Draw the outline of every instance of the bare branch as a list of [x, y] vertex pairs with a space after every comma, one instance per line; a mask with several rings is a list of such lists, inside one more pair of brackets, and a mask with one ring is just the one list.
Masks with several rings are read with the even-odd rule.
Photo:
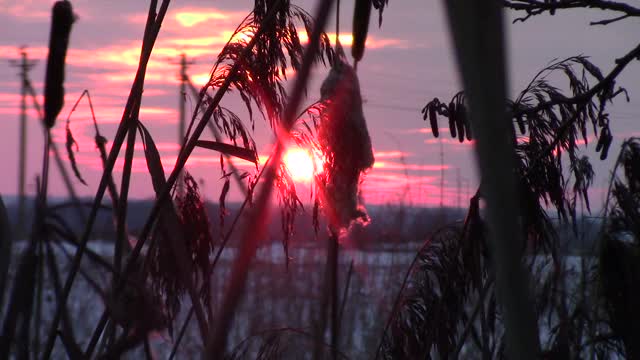
[[[624, 17], [614, 19], [614, 21], [618, 21], [628, 17], [640, 17], [640, 8], [632, 6], [626, 3], [606, 0], [563, 0], [551, 1], [529, 0], [503, 0], [504, 7], [516, 11], [524, 11], [527, 15], [522, 17], [516, 18], [513, 23], [520, 21], [524, 22], [532, 16], [543, 14], [545, 12], [549, 12], [550, 15], [554, 15], [557, 10], [580, 8], [591, 8], [625, 13]], [[611, 22], [606, 21], [600, 25], [605, 25]]]
[[602, 91], [608, 88], [611, 90], [612, 85], [614, 84], [617, 77], [632, 60], [640, 57], [640, 43], [634, 49], [621, 58], [615, 60], [616, 65], [612, 71], [603, 79], [589, 90], [574, 97], [560, 97], [544, 102], [538, 104], [537, 106], [519, 111], [514, 114], [514, 116], [529, 114], [535, 113], [562, 104], [583, 104]]

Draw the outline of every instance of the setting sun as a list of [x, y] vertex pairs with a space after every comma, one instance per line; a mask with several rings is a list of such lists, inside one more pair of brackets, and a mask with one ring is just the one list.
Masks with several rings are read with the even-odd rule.
[[[308, 182], [313, 178], [314, 172], [314, 163], [309, 153], [301, 148], [293, 147], [288, 149], [284, 156], [283, 160], [294, 181], [303, 182]], [[316, 167], [320, 169], [320, 161], [316, 158]]]

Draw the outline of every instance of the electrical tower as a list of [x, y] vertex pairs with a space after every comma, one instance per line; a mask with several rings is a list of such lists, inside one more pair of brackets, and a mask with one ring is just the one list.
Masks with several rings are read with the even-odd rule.
[[25, 222], [25, 208], [26, 200], [25, 183], [26, 179], [27, 133], [27, 104], [28, 88], [29, 84], [28, 79], [28, 72], [36, 65], [37, 61], [32, 60], [28, 60], [28, 56], [25, 47], [20, 48], [21, 60], [9, 60], [11, 66], [21, 69], [19, 75], [21, 79], [21, 92], [19, 136], [18, 183], [18, 207], [17, 232], [23, 235], [26, 229]]

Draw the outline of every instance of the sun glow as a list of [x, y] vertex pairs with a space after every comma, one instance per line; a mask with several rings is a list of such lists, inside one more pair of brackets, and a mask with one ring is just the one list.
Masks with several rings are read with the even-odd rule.
[[[306, 150], [297, 147], [293, 147], [288, 149], [283, 158], [284, 163], [289, 171], [294, 181], [301, 182], [309, 182], [313, 179], [314, 173], [314, 160]], [[315, 167], [318, 172], [321, 168], [321, 160], [315, 157]]]

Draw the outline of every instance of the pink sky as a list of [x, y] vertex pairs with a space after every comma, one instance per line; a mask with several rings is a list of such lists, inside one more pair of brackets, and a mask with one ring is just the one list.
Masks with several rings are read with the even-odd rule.
[[[439, 2], [403, 0], [390, 2], [380, 30], [373, 20], [365, 57], [358, 69], [366, 116], [378, 162], [368, 175], [363, 190], [368, 203], [406, 202], [416, 205], [437, 205], [439, 201], [440, 167], [439, 143], [422, 120], [420, 110], [431, 98], [449, 99], [459, 88], [442, 9]], [[72, 105], [84, 89], [90, 90], [101, 131], [108, 140], [113, 139], [137, 65], [147, 8], [146, 2], [95, 2], [71, 1], [79, 18], [72, 30], [68, 57], [65, 107], [52, 134], [62, 150], [64, 143], [64, 122]], [[166, 171], [170, 171], [177, 151], [178, 93], [178, 67], [172, 64], [183, 51], [196, 62], [188, 71], [196, 85], [206, 81], [215, 57], [237, 24], [250, 11], [251, 1], [190, 1], [172, 2], [149, 65], [140, 118], [152, 134], [162, 154]], [[512, 89], [520, 89], [543, 66], [552, 59], [581, 54], [589, 55], [606, 73], [613, 65], [613, 60], [635, 45], [637, 29], [626, 22], [605, 27], [590, 27], [587, 22], [599, 19], [596, 12], [578, 12], [534, 19], [524, 24], [508, 25]], [[9, 66], [8, 59], [18, 59], [20, 46], [26, 45], [30, 58], [39, 61], [30, 76], [37, 92], [42, 93], [48, 40], [50, 0], [34, 0], [18, 3], [0, 0], [0, 52], [0, 130], [4, 138], [0, 145], [6, 174], [0, 184], [0, 193], [7, 197], [17, 193], [19, 87], [18, 70]], [[78, 164], [88, 186], [75, 183], [80, 195], [94, 196], [101, 175], [98, 154], [93, 144], [93, 127], [86, 102], [72, 115], [71, 128], [79, 145]], [[456, 172], [460, 173], [464, 191], [468, 185], [474, 191], [477, 181], [471, 143], [460, 144], [448, 137], [448, 130], [442, 129], [445, 158], [445, 204], [454, 205], [458, 202]], [[217, 199], [222, 184], [217, 153], [197, 150], [187, 167], [196, 179], [204, 179], [203, 195], [209, 199]], [[35, 179], [41, 160], [42, 133], [33, 111], [29, 111], [28, 193], [35, 194]], [[634, 120], [640, 113], [636, 104], [619, 101], [611, 109], [616, 139], [640, 132]], [[153, 197], [141, 147], [137, 147], [131, 196], [139, 198]], [[633, 63], [619, 83], [627, 88], [633, 100], [640, 91], [640, 72]], [[259, 119], [254, 136], [262, 155], [272, 142], [271, 130]], [[318, 67], [309, 89], [307, 104], [319, 98], [319, 85], [328, 70]], [[345, 2], [342, 11], [342, 42], [348, 45], [352, 10]], [[600, 162], [588, 151], [599, 174], [595, 187], [602, 187], [611, 164]], [[55, 196], [67, 195], [55, 171], [49, 191]], [[227, 96], [222, 102], [242, 115], [241, 103], [232, 96]], [[294, 2], [311, 12], [314, 1]], [[240, 192], [233, 190], [231, 200], [240, 200]], [[595, 191], [593, 203], [600, 203], [600, 193]], [[191, 109], [196, 99], [188, 99], [186, 108]], [[122, 171], [116, 170], [117, 179]]]

